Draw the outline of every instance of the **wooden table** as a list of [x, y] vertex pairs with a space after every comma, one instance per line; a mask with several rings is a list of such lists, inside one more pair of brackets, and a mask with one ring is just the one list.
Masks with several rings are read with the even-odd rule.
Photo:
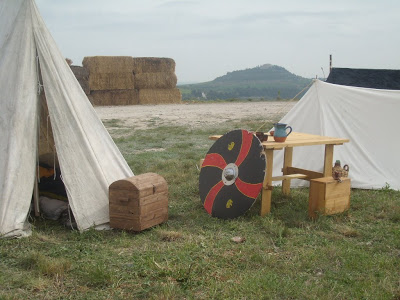
[[[287, 138], [285, 142], [279, 143], [274, 141], [273, 137], [269, 136], [269, 140], [262, 143], [266, 157], [266, 164], [265, 175], [263, 184], [261, 210], [260, 214], [263, 216], [270, 213], [271, 203], [271, 198], [273, 186], [272, 181], [282, 181], [282, 190], [283, 194], [288, 195], [290, 194], [290, 187], [291, 179], [299, 179], [308, 180], [325, 177], [328, 177], [332, 175], [333, 155], [334, 146], [343, 144], [349, 142], [349, 139], [322, 136], [296, 132], [292, 132]], [[293, 148], [299, 146], [311, 146], [313, 145], [325, 145], [324, 165], [322, 173], [304, 169], [297, 168], [292, 166]], [[282, 171], [283, 175], [272, 177], [274, 151], [284, 149], [284, 159]], [[222, 135], [214, 135], [209, 138], [215, 140], [219, 139]]]

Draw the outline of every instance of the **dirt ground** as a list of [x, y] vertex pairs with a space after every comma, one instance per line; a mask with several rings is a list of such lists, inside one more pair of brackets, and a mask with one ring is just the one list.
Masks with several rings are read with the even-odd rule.
[[126, 127], [134, 127], [137, 129], [145, 129], [150, 127], [166, 125], [178, 125], [194, 127], [199, 127], [212, 124], [219, 123], [235, 119], [237, 120], [250, 118], [259, 119], [267, 121], [274, 121], [278, 120], [290, 110], [296, 102], [261, 101], [263, 102], [242, 102], [206, 103], [154, 105], [111, 106], [99, 106], [95, 107], [96, 112], [103, 121], [110, 121], [116, 119], [122, 121]]

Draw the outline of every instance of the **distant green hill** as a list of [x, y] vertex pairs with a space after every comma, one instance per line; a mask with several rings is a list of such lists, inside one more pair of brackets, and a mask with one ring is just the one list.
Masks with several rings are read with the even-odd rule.
[[249, 69], [230, 72], [209, 82], [183, 85], [177, 86], [181, 91], [183, 99], [206, 99], [210, 100], [221, 99], [230, 99], [235, 98], [240, 99], [255, 98], [259, 98], [271, 100], [280, 99], [291, 99], [311, 82], [311, 79], [304, 78], [291, 73], [282, 67], [274, 65], [268, 64]]

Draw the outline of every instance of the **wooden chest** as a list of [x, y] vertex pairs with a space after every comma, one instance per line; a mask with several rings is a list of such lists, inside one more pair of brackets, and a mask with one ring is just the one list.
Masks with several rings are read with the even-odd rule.
[[168, 190], [167, 183], [163, 177], [154, 173], [147, 173], [116, 181], [109, 186], [109, 197], [110, 227], [115, 228], [136, 231], [140, 231], [167, 221], [168, 217]]
[[350, 198], [351, 182], [350, 178], [342, 178], [342, 182], [339, 182], [331, 177], [323, 177], [325, 178], [314, 179], [310, 181], [309, 198], [309, 215], [312, 219], [316, 217], [316, 212], [319, 212], [320, 214], [329, 215], [338, 213], [342, 212], [346, 210], [350, 207]]

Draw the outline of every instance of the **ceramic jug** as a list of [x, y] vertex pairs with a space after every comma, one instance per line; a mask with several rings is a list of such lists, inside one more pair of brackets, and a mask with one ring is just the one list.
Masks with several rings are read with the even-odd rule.
[[[286, 124], [282, 123], [275, 123], [274, 126], [274, 136], [277, 137], [286, 137], [292, 132], [292, 128]], [[289, 132], [287, 132], [287, 129], [289, 129]]]
[[342, 177], [348, 177], [349, 167], [347, 164], [343, 166], [343, 169], [341, 166], [340, 160], [336, 160], [336, 161], [333, 168], [332, 169], [332, 177], [336, 180], [340, 182], [342, 181], [341, 178]]

